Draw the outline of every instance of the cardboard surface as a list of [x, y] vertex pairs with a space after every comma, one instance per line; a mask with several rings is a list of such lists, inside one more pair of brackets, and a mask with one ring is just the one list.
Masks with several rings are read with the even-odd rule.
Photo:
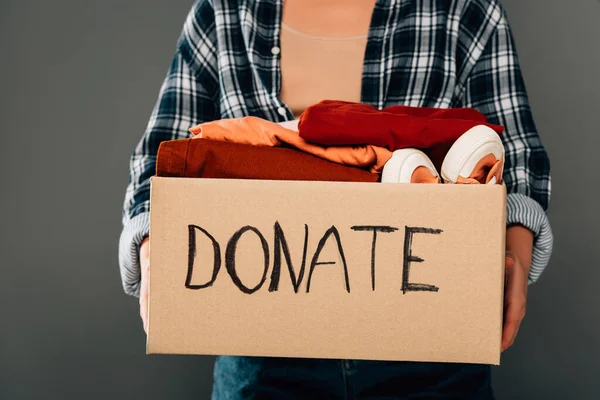
[[499, 364], [500, 355], [505, 237], [505, 187], [500, 185], [430, 185], [198, 179], [153, 177], [151, 193], [151, 252], [148, 353], [203, 354], [461, 362]]

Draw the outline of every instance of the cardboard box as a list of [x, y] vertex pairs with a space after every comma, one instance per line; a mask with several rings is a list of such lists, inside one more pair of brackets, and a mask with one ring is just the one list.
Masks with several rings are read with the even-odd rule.
[[201, 354], [459, 362], [499, 364], [503, 306], [506, 188], [502, 185], [435, 185], [198, 179], [153, 177], [151, 183], [151, 252], [148, 353]]

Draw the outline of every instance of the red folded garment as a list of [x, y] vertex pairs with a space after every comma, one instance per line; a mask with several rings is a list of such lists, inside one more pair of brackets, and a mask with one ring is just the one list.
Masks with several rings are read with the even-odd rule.
[[156, 176], [171, 177], [217, 178], [244, 179], [330, 181], [367, 182], [378, 182], [379, 174], [370, 173], [359, 168], [346, 166], [328, 161], [300, 151], [286, 148], [257, 146], [213, 140], [195, 138], [161, 142], [158, 153], [156, 171]]
[[327, 100], [311, 106], [301, 115], [299, 123], [299, 133], [302, 138], [310, 142], [328, 146], [339, 145], [360, 145], [369, 144], [386, 148], [392, 151], [403, 148], [416, 148], [422, 150], [430, 156], [438, 169], [448, 149], [466, 131], [477, 125], [485, 125], [493, 129], [499, 134], [504, 130], [502, 126], [487, 123], [486, 117], [475, 109], [465, 108], [444, 109], [401, 106], [393, 106], [381, 110], [366, 104]]

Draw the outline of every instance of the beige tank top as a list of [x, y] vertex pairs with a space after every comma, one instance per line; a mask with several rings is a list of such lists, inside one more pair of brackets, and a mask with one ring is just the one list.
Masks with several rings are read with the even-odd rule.
[[[362, 72], [367, 41], [367, 37], [374, 1], [326, 2], [321, 1], [320, 8], [312, 8], [309, 0], [300, 4], [287, 0], [284, 7], [280, 39], [282, 84], [280, 98], [292, 111], [297, 118], [309, 106], [325, 99], [359, 102], [361, 97]], [[332, 3], [327, 6], [323, 8], [323, 3]], [[319, 17], [314, 17], [316, 11]], [[331, 15], [329, 19], [327, 13]]]

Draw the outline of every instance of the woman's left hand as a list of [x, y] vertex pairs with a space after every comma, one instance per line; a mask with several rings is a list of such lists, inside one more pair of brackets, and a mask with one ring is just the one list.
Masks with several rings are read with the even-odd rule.
[[511, 252], [507, 250], [505, 265], [505, 280], [504, 303], [504, 321], [502, 337], [502, 352], [512, 346], [518, 333], [519, 327], [526, 313], [526, 304], [528, 288], [528, 272], [517, 257]]

